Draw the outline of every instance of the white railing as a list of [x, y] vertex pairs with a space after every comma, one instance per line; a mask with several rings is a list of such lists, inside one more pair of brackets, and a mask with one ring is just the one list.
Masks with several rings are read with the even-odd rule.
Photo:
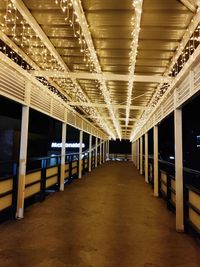
[[143, 135], [155, 125], [159, 123], [172, 112], [177, 108], [180, 108], [187, 101], [199, 91], [200, 91], [200, 66], [199, 62], [200, 52], [200, 45], [195, 51], [191, 59], [186, 63], [184, 67], [180, 72], [174, 79], [167, 91], [160, 100], [157, 105], [150, 113], [143, 122], [132, 135], [132, 141], [135, 141]]
[[98, 129], [76, 112], [71, 109], [64, 101], [52, 92], [33, 77], [1, 52], [0, 53], [0, 95], [4, 96], [17, 102], [24, 105], [28, 106], [60, 121], [65, 122], [75, 127], [101, 139], [108, 139], [108, 136]]

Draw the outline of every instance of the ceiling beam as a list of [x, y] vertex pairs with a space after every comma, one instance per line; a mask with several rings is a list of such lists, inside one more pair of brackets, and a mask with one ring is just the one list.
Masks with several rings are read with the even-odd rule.
[[189, 10], [193, 13], [197, 12], [196, 11], [196, 8], [194, 4], [190, 3], [192, 2], [188, 0], [178, 0], [178, 2], [179, 2], [183, 5]]
[[143, 0], [139, 0], [137, 1], [133, 1], [133, 6], [135, 10], [135, 14], [134, 23], [131, 23], [133, 27], [132, 36], [132, 40], [130, 58], [130, 62], [131, 64], [129, 70], [129, 77], [128, 90], [127, 99], [126, 116], [126, 120], [125, 125], [127, 126], [129, 122], [130, 113], [130, 109], [132, 100], [132, 95], [134, 84], [133, 85], [134, 80], [135, 70], [136, 60], [138, 51], [139, 37], [140, 27], [142, 10]]
[[[98, 118], [96, 119], [101, 118], [107, 120], [111, 120], [112, 118], [108, 116], [103, 116], [99, 117], [95, 116], [83, 116], [86, 118], [92, 118], [90, 119], [94, 118]], [[136, 118], [132, 118], [128, 121], [133, 122], [137, 121], [137, 119]], [[127, 119], [125, 118], [118, 118], [119, 121], [124, 121]]]
[[[60, 65], [66, 71], [64, 72], [69, 72], [69, 68], [68, 67], [54, 46], [49, 39], [40, 26], [35, 19], [22, 0], [11, 0], [13, 4], [17, 9], [30, 26], [35, 32], [40, 39], [48, 49], [50, 52], [55, 58]], [[75, 86], [82, 92], [88, 102], [90, 102], [90, 100], [89, 98], [82, 89], [76, 81], [76, 79], [71, 78], [72, 81], [74, 85]], [[108, 126], [110, 124], [103, 122], [101, 123], [104, 125], [108, 134], [112, 136], [113, 139], [115, 137], [114, 133], [110, 130]], [[97, 112], [96, 109], [95, 112]]]
[[[71, 106], [77, 106], [75, 107], [80, 106], [90, 107], [103, 108], [107, 108], [107, 104], [94, 103], [78, 102], [69, 102], [67, 103]], [[147, 108], [148, 107], [140, 106], [130, 106], [130, 109], [133, 110], [146, 110]], [[127, 106], [126, 105], [112, 104], [112, 106], [116, 109], [126, 109]]]
[[[77, 1], [72, 1], [73, 8], [77, 16], [77, 19], [80, 26], [82, 30], [82, 34], [85, 40], [86, 44], [94, 65], [97, 73], [102, 74], [102, 70], [97, 55], [94, 45], [88, 25], [85, 14], [83, 10], [82, 5], [80, 0], [75, 0]], [[100, 89], [101, 91], [110, 114], [112, 118], [113, 124], [114, 126], [119, 139], [121, 139], [121, 134], [119, 122], [117, 121], [112, 105], [110, 94], [108, 89], [107, 88], [106, 82], [103, 78], [100, 81], [101, 86]]]
[[[130, 80], [130, 76], [128, 75], [109, 73], [105, 73], [99, 74], [88, 72], [76, 72], [56, 71], [49, 70], [45, 71], [30, 71], [30, 73], [34, 76], [50, 77], [55, 78], [67, 78], [76, 79], [81, 80], [79, 79], [94, 80], [99, 79], [100, 81], [103, 77], [106, 81], [123, 81], [127, 82]], [[168, 77], [164, 77], [160, 75], [134, 75], [134, 79], [133, 77], [134, 82], [143, 82], [158, 83], [169, 82], [170, 78]]]

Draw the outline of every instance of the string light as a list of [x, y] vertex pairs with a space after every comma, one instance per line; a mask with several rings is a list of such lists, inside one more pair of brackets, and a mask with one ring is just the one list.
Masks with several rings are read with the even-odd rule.
[[[200, 27], [199, 18], [198, 20], [200, 10], [198, 6], [197, 12], [192, 20], [191, 20], [190, 24], [186, 30], [181, 41], [176, 49], [176, 52], [171, 60], [171, 64], [170, 65], [167, 69], [164, 74], [165, 77], [169, 76], [173, 79], [177, 76], [184, 67], [188, 60], [192, 59], [193, 58], [193, 54], [199, 45], [200, 43]], [[131, 138], [129, 139], [133, 140], [136, 135], [146, 122], [149, 117], [149, 114], [152, 114], [153, 111], [156, 107], [161, 98], [164, 96], [170, 86], [170, 83], [164, 83], [159, 85], [150, 103], [149, 107], [137, 123], [133, 130], [131, 134]]]
[[125, 126], [128, 126], [130, 113], [130, 110], [132, 95], [133, 88], [134, 78], [136, 60], [138, 48], [138, 42], [140, 29], [140, 25], [142, 9], [143, 0], [133, 0], [132, 4], [134, 8], [135, 12], [135, 17], [132, 17], [131, 22], [131, 24], [133, 28], [133, 30], [131, 34], [132, 38], [131, 46], [130, 59], [129, 76], [128, 91], [127, 102], [126, 113], [126, 117]]
[[[86, 47], [84, 51], [86, 51], [85, 54], [88, 58], [86, 65], [89, 65], [93, 67], [90, 69], [91, 73], [93, 68], [97, 74], [102, 74], [102, 72], [96, 52], [94, 46], [86, 19], [84, 14], [80, 8], [79, 8], [81, 5], [80, 1], [76, 0], [77, 1], [72, 1], [72, 5], [75, 13], [77, 17], [77, 22], [78, 22], [82, 32], [82, 35], [84, 47]], [[98, 88], [100, 89], [103, 96], [106, 104], [108, 108], [109, 113], [111, 117], [117, 134], [119, 139], [121, 139], [121, 131], [119, 123], [116, 118], [112, 105], [110, 96], [109, 92], [107, 88], [106, 82], [103, 76], [104, 75], [100, 75], [100, 79], [96, 74], [96, 79], [99, 80], [99, 86]], [[84, 60], [86, 61], [86, 57]]]
[[[0, 29], [8, 35], [11, 28], [11, 37], [16, 44], [17, 45], [22, 48], [25, 52], [32, 60], [38, 64], [41, 69], [46, 70], [50, 69], [56, 71], [62, 71], [63, 67], [59, 64], [56, 58], [51, 53], [40, 39], [35, 31], [31, 28], [27, 22], [23, 17], [21, 19], [18, 11], [10, 0], [7, 0], [6, 5], [6, 13], [4, 17], [4, 23], [0, 23]], [[31, 66], [21, 57], [13, 51], [6, 45], [2, 42], [2, 47], [0, 43], [0, 50], [23, 68], [23, 69], [30, 70]], [[56, 94], [65, 101], [67, 100], [66, 96], [53, 86], [43, 77], [39, 77], [38, 80], [44, 84], [50, 90]], [[84, 102], [88, 101], [85, 96], [82, 90], [74, 80], [71, 84], [74, 89], [75, 95], [74, 97], [80, 101]], [[116, 138], [112, 132], [104, 121], [100, 119], [94, 120], [105, 131], [113, 138]], [[84, 107], [82, 109], [90, 115], [97, 116], [95, 109]], [[75, 20], [77, 20], [76, 16], [73, 16], [72, 20], [73, 24]], [[85, 46], [85, 40], [83, 40], [83, 49]], [[64, 5], [67, 1], [63, 1]], [[73, 6], [70, 3], [69, 6]], [[80, 28], [78, 32], [81, 32]], [[90, 65], [93, 66], [93, 64]]]

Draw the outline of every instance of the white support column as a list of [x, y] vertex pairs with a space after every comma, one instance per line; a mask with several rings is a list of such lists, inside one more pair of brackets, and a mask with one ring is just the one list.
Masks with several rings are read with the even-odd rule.
[[182, 110], [180, 109], [176, 109], [174, 113], [174, 119], [175, 139], [175, 169], [176, 189], [176, 229], [179, 233], [184, 231], [184, 208], [183, 187], [183, 154], [182, 133]]
[[140, 153], [139, 146], [139, 138], [137, 141], [137, 170], [139, 170], [140, 166], [139, 153]]
[[156, 126], [158, 125], [154, 126], [154, 131], [153, 133], [154, 137], [153, 141], [154, 145], [154, 196], [157, 197], [159, 196], [159, 189], [158, 172], [158, 126]]
[[136, 166], [135, 159], [135, 155], [136, 151], [135, 142], [133, 142], [133, 160], [134, 166]]
[[109, 161], [110, 148], [110, 144], [108, 139], [108, 153], [107, 151], [108, 155], [108, 159]]
[[135, 166], [137, 169], [137, 141], [135, 141]]
[[64, 191], [64, 187], [65, 175], [65, 162], [66, 146], [65, 148], [66, 140], [66, 131], [67, 127], [66, 123], [63, 122], [62, 125], [62, 142], [61, 157], [61, 172], [60, 187], [60, 191]]
[[102, 163], [102, 142], [100, 138], [100, 166]]
[[27, 153], [28, 135], [29, 115], [29, 107], [23, 105], [22, 110], [21, 130], [20, 147], [19, 167], [18, 187], [17, 204], [16, 218], [20, 219], [24, 217], [24, 199], [25, 187], [26, 169]]
[[104, 141], [105, 145], [105, 162], [107, 159], [107, 149], [108, 151], [107, 146], [107, 141], [108, 140]]
[[142, 176], [143, 172], [143, 137], [140, 137], [140, 173]]
[[91, 163], [92, 157], [92, 136], [90, 133], [89, 138], [89, 172], [91, 172], [91, 165], [92, 161]]
[[105, 163], [105, 141], [103, 139], [103, 163]]
[[131, 157], [133, 163], [134, 161], [134, 142], [132, 142], [131, 145]]
[[98, 139], [96, 136], [96, 140], [95, 151], [95, 169], [97, 167], [97, 163], [98, 149]]
[[84, 131], [80, 130], [79, 143], [80, 144], [79, 151], [79, 175], [78, 176], [80, 180], [82, 177], [82, 150], [83, 136], [83, 132]]
[[149, 132], [145, 133], [145, 182], [148, 183], [149, 183], [148, 178], [148, 133]]

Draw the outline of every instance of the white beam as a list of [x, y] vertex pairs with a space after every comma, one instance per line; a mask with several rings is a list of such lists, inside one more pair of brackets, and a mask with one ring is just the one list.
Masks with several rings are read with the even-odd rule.
[[175, 165], [176, 195], [176, 229], [179, 233], [184, 231], [184, 210], [183, 189], [183, 153], [182, 132], [182, 110], [180, 109], [176, 109], [174, 113], [174, 118], [175, 138]]
[[191, 1], [187, 0], [179, 0], [179, 2], [180, 2], [189, 10], [194, 13], [196, 12], [196, 8], [195, 5], [192, 4]]
[[[71, 106], [83, 106], [90, 107], [103, 108], [107, 108], [107, 104], [92, 103], [80, 102], [69, 102], [67, 103]], [[147, 108], [148, 107], [140, 106], [131, 106], [130, 109], [133, 110], [146, 110]], [[112, 106], [116, 109], [126, 109], [126, 105], [122, 105], [116, 104], [118, 105], [113, 104]]]
[[[60, 71], [52, 70], [36, 71], [30, 71], [30, 73], [34, 76], [39, 76], [57, 78], [68, 78], [81, 80], [80, 79], [92, 80], [96, 80], [96, 79], [100, 80], [103, 78], [108, 81], [122, 81], [127, 82], [130, 80], [130, 76], [128, 75], [109, 73], [105, 73], [99, 74], [88, 72], [74, 72]], [[168, 77], [164, 77], [160, 75], [134, 75], [133, 78], [134, 82], [144, 82], [159, 83], [168, 82], [172, 79]]]
[[[98, 119], [102, 119], [100, 118], [107, 120], [113, 119], [111, 117], [105, 116], [97, 117], [99, 116], [83, 116], [86, 118], [96, 119], [94, 118]], [[131, 118], [133, 119], [130, 119], [128, 120], [134, 122], [138, 120], [135, 118]], [[118, 118], [119, 121], [124, 121], [127, 119], [123, 118]]]
[[129, 77], [128, 90], [127, 99], [126, 118], [126, 126], [127, 126], [129, 122], [130, 112], [130, 108], [132, 100], [132, 95], [133, 89], [134, 83], [133, 85], [134, 80], [135, 68], [137, 55], [138, 49], [139, 37], [141, 18], [142, 10], [143, 0], [137, 0], [132, 3], [135, 10], [134, 23], [132, 21], [131, 25], [133, 25], [132, 36], [131, 48], [130, 57]]

